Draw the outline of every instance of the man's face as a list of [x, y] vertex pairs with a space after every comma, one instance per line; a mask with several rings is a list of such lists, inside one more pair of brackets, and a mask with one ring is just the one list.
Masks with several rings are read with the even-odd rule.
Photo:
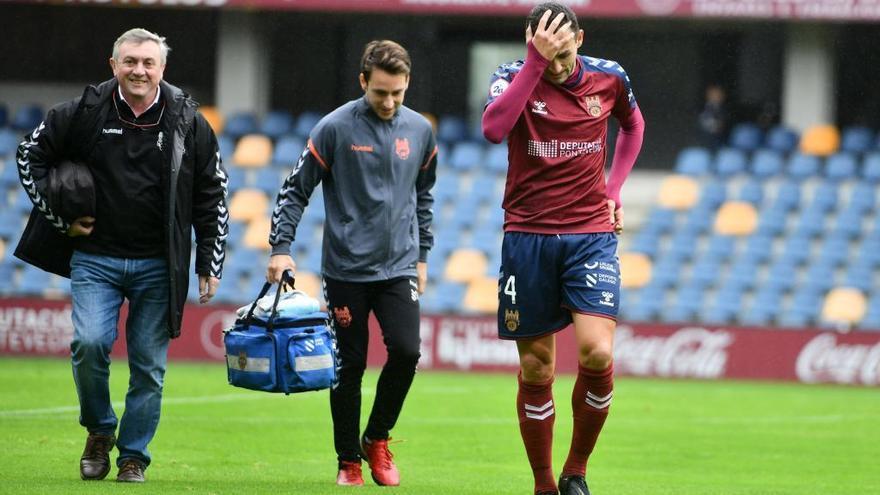
[[572, 37], [565, 47], [561, 49], [555, 58], [551, 60], [543, 75], [544, 79], [559, 84], [564, 83], [572, 73], [576, 67], [577, 49], [581, 46], [583, 39], [583, 30], [578, 30], [574, 37]]
[[398, 108], [402, 105], [406, 91], [408, 87], [409, 78], [408, 74], [391, 74], [380, 69], [373, 69], [369, 81], [366, 80], [363, 73], [360, 74], [360, 84], [372, 109], [381, 119], [386, 120], [392, 119]]
[[161, 54], [159, 44], [150, 40], [141, 43], [129, 42], [122, 43], [119, 47], [117, 59], [110, 58], [110, 63], [113, 73], [120, 85], [123, 95], [127, 101], [142, 101], [154, 98], [158, 87], [162, 79], [165, 66], [161, 61]]

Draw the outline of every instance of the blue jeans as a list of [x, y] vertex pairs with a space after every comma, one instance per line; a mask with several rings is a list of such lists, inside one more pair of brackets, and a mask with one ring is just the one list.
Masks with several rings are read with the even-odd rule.
[[[169, 340], [167, 317], [169, 290], [167, 261], [163, 259], [124, 259], [75, 251], [71, 260], [71, 288], [74, 337], [71, 346], [73, 374], [80, 403], [80, 423], [91, 433], [114, 434], [119, 423], [117, 447], [119, 451], [118, 466], [124, 459], [135, 459], [148, 465], [151, 459], [147, 447], [155, 433], [159, 422], [163, 384]], [[129, 299], [129, 311], [125, 329], [130, 377], [122, 421], [118, 422], [110, 400], [109, 377], [110, 354], [118, 333], [119, 311], [124, 298]]]

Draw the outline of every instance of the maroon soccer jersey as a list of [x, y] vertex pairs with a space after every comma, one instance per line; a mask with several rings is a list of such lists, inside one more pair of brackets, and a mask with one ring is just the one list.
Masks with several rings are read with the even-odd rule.
[[[619, 120], [627, 119], [637, 106], [626, 72], [616, 62], [579, 55], [577, 67], [571, 77], [562, 85], [541, 79], [531, 94], [516, 123], [508, 135], [509, 163], [503, 206], [505, 213], [504, 230], [547, 234], [613, 232], [608, 213], [605, 175], [607, 126], [610, 115]], [[523, 67], [523, 61], [503, 65], [492, 76], [487, 107], [507, 88]]]

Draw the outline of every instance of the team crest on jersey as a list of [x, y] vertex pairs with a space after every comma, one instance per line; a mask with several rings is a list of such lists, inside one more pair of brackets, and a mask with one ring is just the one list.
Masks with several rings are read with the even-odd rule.
[[520, 324], [520, 316], [518, 310], [511, 310], [505, 309], [505, 325], [508, 331], [515, 332], [518, 328]]
[[543, 101], [536, 100], [532, 102], [533, 106], [531, 110], [534, 113], [542, 115], [547, 115], [547, 111], [546, 108], [547, 104]]
[[247, 366], [247, 355], [246, 353], [243, 349], [239, 354], [237, 362], [240, 370], [245, 370]]
[[587, 107], [588, 113], [593, 117], [600, 117], [602, 110], [600, 100], [598, 96], [586, 96], [585, 100]]
[[336, 322], [343, 328], [350, 326], [352, 321], [352, 317], [349, 308], [346, 306], [339, 308], [333, 308], [333, 311]]
[[494, 98], [500, 96], [506, 89], [509, 85], [508, 81], [504, 79], [498, 79], [494, 81], [490, 87], [490, 97]]
[[400, 139], [396, 138], [395, 141], [395, 151], [397, 155], [400, 159], [405, 160], [409, 157], [410, 153], [410, 148], [408, 139], [404, 138]]

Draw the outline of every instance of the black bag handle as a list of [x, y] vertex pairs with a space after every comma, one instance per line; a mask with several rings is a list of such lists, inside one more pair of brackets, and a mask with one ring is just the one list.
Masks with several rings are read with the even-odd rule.
[[269, 318], [267, 321], [266, 328], [267, 332], [271, 332], [274, 320], [277, 315], [277, 308], [283, 288], [286, 284], [291, 290], [295, 290], [295, 278], [291, 270], [286, 270], [282, 273], [282, 277], [277, 290]]
[[[265, 329], [270, 332], [272, 331], [272, 324], [277, 314], [277, 307], [283, 287], [286, 285], [292, 290], [294, 289], [295, 279], [292, 270], [286, 270], [282, 273], [282, 277], [279, 284], [269, 318]], [[247, 329], [253, 318], [253, 314], [258, 301], [266, 295], [273, 284], [267, 281], [264, 284], [259, 294], [252, 304], [245, 318], [245, 323]]]

